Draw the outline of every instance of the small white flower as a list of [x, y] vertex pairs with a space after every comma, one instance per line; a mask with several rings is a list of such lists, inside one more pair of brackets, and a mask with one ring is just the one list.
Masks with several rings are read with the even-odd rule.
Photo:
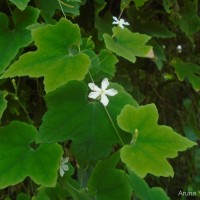
[[69, 157], [65, 158], [62, 157], [60, 161], [60, 170], [59, 168], [60, 176], [63, 177], [66, 170], [67, 172], [69, 169], [69, 167], [67, 163], [68, 163], [69, 159]]
[[101, 88], [100, 88], [93, 83], [89, 83], [88, 85], [93, 92], [90, 92], [88, 96], [90, 98], [95, 99], [100, 96], [100, 102], [105, 106], [107, 106], [109, 102], [109, 101], [106, 95], [111, 96], [113, 96], [117, 94], [119, 92], [115, 91], [117, 90], [111, 89], [106, 90], [109, 85], [109, 82], [107, 78], [104, 78], [101, 84]]
[[179, 44], [176, 48], [178, 53], [181, 53], [182, 51], [182, 46], [180, 45]]
[[122, 17], [119, 21], [117, 17], [113, 16], [114, 21], [113, 22], [112, 24], [116, 24], [119, 25], [123, 30], [125, 24], [127, 26], [130, 25], [128, 22], [126, 22]]

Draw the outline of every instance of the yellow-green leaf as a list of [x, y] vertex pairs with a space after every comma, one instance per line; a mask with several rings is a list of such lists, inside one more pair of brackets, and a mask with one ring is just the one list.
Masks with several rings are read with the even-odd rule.
[[133, 171], [140, 177], [145, 177], [148, 172], [156, 176], [173, 176], [174, 174], [172, 167], [167, 160], [167, 158], [173, 158], [177, 156], [179, 151], [183, 151], [190, 147], [194, 146], [196, 143], [193, 142], [173, 131], [170, 127], [162, 125], [157, 125], [158, 117], [158, 113], [156, 108], [154, 104], [148, 104], [150, 105], [141, 106], [137, 108], [129, 105], [125, 106], [120, 114], [117, 119], [119, 125], [121, 129], [127, 132], [132, 135], [132, 139], [129, 145], [123, 146], [120, 153], [122, 161]]

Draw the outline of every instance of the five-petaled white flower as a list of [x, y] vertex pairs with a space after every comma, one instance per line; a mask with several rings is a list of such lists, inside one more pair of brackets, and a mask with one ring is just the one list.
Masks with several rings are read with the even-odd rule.
[[117, 94], [119, 92], [115, 91], [117, 90], [111, 89], [106, 90], [109, 85], [109, 82], [107, 78], [104, 78], [101, 84], [101, 88], [100, 88], [93, 83], [89, 83], [88, 85], [93, 92], [90, 92], [88, 96], [90, 98], [95, 99], [99, 97], [100, 97], [100, 102], [105, 106], [107, 106], [109, 102], [109, 101], [106, 95], [111, 96], [113, 96]]
[[116, 24], [119, 25], [123, 30], [125, 24], [127, 26], [130, 25], [128, 22], [126, 22], [122, 17], [119, 21], [117, 17], [113, 16], [114, 21], [113, 22], [112, 24]]
[[59, 168], [60, 176], [63, 177], [66, 170], [67, 172], [69, 169], [69, 167], [67, 163], [68, 163], [69, 159], [69, 157], [65, 158], [62, 157], [60, 161], [60, 170]]

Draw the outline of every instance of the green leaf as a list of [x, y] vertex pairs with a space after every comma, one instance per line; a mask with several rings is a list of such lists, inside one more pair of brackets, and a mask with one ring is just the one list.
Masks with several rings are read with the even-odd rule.
[[36, 5], [40, 10], [41, 11], [41, 15], [44, 19], [46, 23], [53, 23], [56, 21], [53, 19], [52, 18], [55, 13], [55, 10], [60, 8], [58, 2], [58, 0], [49, 1], [47, 2], [49, 3], [45, 3], [48, 1], [45, 0], [34, 0]]
[[[115, 76], [116, 68], [115, 64], [119, 61], [118, 60], [114, 54], [110, 51], [106, 49], [101, 49], [99, 55], [95, 55], [97, 54], [93, 51], [89, 49], [87, 49], [82, 51], [87, 54], [90, 58], [91, 62], [90, 71], [90, 75], [94, 78], [92, 79], [99, 80], [97, 81], [104, 79], [102, 78], [106, 77], [109, 79]], [[88, 75], [86, 79], [86, 80], [90, 80], [90, 76]]]
[[154, 104], [148, 104], [150, 105], [141, 106], [138, 108], [128, 105], [125, 106], [120, 114], [117, 118], [117, 122], [121, 129], [131, 134], [132, 138], [130, 145], [126, 145], [122, 147], [121, 152], [121, 158], [124, 163], [133, 171], [140, 177], [145, 177], [148, 172], [156, 176], [173, 176], [174, 174], [173, 170], [171, 166], [166, 159], [176, 157], [178, 151], [183, 151], [190, 147], [195, 146], [193, 145], [197, 144], [185, 138], [173, 131], [170, 127], [162, 125], [157, 125], [158, 117], [158, 113], [156, 108]]
[[15, 200], [30, 200], [30, 196], [27, 194], [23, 193], [19, 193], [17, 196], [17, 199]]
[[141, 33], [143, 33], [149, 35], [153, 37], [162, 38], [171, 38], [176, 36], [177, 35], [167, 29], [166, 27], [162, 25], [157, 22], [151, 22], [147, 21], [147, 22], [137, 24], [136, 29], [138, 31]]
[[129, 172], [130, 174], [130, 181], [133, 188], [134, 193], [139, 199], [144, 200], [153, 200], [157, 199], [162, 200], [170, 200], [170, 199], [167, 195], [162, 188], [156, 187], [150, 188], [147, 184], [144, 179], [141, 178], [134, 173], [133, 172]]
[[50, 200], [50, 197], [46, 194], [45, 189], [46, 188], [41, 187], [43, 188], [39, 188], [39, 190], [36, 196], [35, 196], [30, 200]]
[[90, 63], [89, 57], [86, 54], [78, 52], [80, 40], [80, 31], [78, 26], [73, 24], [68, 20], [62, 19], [55, 25], [48, 25], [45, 27], [36, 29], [32, 31], [34, 40], [38, 49], [34, 52], [29, 52], [25, 54], [6, 71], [2, 77], [5, 78], [19, 76], [41, 77], [44, 76], [44, 80], [45, 88], [46, 92], [50, 92], [72, 80], [80, 80], [84, 79], [85, 75], [87, 74]]
[[116, 70], [116, 66], [115, 66], [118, 61], [118, 60], [110, 51], [103, 49], [102, 49], [99, 54], [99, 63], [100, 73], [102, 78], [105, 77], [113, 77], [115, 74]]
[[182, 81], [187, 78], [188, 80], [191, 84], [194, 89], [198, 91], [200, 90], [200, 66], [192, 63], [187, 62], [185, 63], [181, 60], [177, 58], [175, 59], [173, 59], [171, 63], [172, 65], [175, 69], [177, 75], [179, 79], [180, 80]]
[[122, 0], [120, 3], [120, 7], [121, 11], [127, 7], [132, 1], [133, 0]]
[[154, 61], [157, 66], [158, 69], [161, 70], [163, 66], [163, 62], [166, 61], [166, 58], [164, 50], [165, 50], [160, 44], [155, 41], [151, 41], [151, 44], [153, 47], [155, 55], [155, 57]]
[[196, 10], [195, 3], [191, 1], [184, 1], [184, 6], [180, 9], [179, 13], [179, 17], [177, 17], [174, 19], [174, 23], [180, 26], [181, 29], [183, 33], [184, 33], [192, 40], [194, 39], [192, 38], [194, 34], [195, 33], [199, 30], [200, 26], [200, 18]]
[[103, 35], [106, 47], [107, 48], [112, 51], [118, 55], [123, 57], [131, 62], [135, 63], [136, 59], [136, 56], [141, 57], [148, 57], [152, 58], [153, 56], [152, 47], [150, 46], [145, 45], [146, 43], [150, 38], [149, 36], [142, 34], [137, 33], [133, 33], [127, 29], [122, 29], [119, 27], [114, 27], [113, 30], [113, 36], [111, 37], [110, 35], [106, 34]]
[[96, 199], [105, 200], [115, 199], [116, 200], [130, 200], [132, 191], [130, 184], [128, 175], [122, 170], [118, 169], [116, 169], [116, 165], [117, 165], [120, 159], [119, 160], [119, 155], [120, 154], [116, 153], [108, 159], [107, 160], [99, 161], [94, 169], [89, 181], [88, 184], [89, 191], [90, 191], [95, 195]]
[[135, 4], [135, 5], [137, 8], [142, 7], [145, 3], [146, 2], [149, 0], [134, 0]]
[[[95, 161], [101, 158], [108, 156], [111, 151], [113, 144], [119, 143], [119, 140], [111, 123], [102, 104], [97, 100], [90, 102], [88, 102], [89, 87], [82, 82], [76, 81], [72, 81], [64, 86], [59, 88], [46, 96], [46, 99], [48, 110], [44, 116], [42, 124], [39, 131], [40, 141], [45, 143], [68, 140], [72, 140], [71, 148], [73, 153], [79, 161], [90, 162]], [[128, 103], [137, 106], [137, 104], [130, 95], [126, 93], [122, 87], [116, 84], [110, 84], [110, 88], [114, 88], [118, 91], [117, 95], [109, 98], [109, 104], [107, 109], [115, 123], [116, 123], [115, 119], [123, 107]], [[124, 133], [119, 131], [121, 135]]]
[[39, 200], [53, 199], [57, 200], [69, 199], [69, 197], [72, 197], [73, 200], [87, 200], [91, 199], [89, 194], [86, 190], [82, 188], [82, 181], [80, 185], [80, 183], [71, 177], [74, 175], [74, 169], [72, 165], [68, 163], [69, 169], [64, 175], [63, 177], [59, 178], [56, 186], [52, 188], [50, 188], [40, 187], [38, 191], [39, 191], [37, 195], [34, 199], [35, 200]]
[[[63, 195], [64, 194], [66, 194], [66, 189], [71, 196], [73, 200], [88, 200], [93, 199], [89, 197], [92, 196], [87, 192], [89, 191], [85, 189], [87, 188], [83, 188], [83, 184], [84, 184], [82, 181], [78, 182], [78, 181], [72, 178], [74, 174], [74, 169], [70, 164], [69, 166], [69, 170], [66, 174], [64, 178], [61, 183], [61, 180], [59, 184], [62, 188]], [[64, 199], [63, 197], [59, 199]], [[59, 194], [61, 193], [60, 191]]]
[[105, 77], [107, 77], [109, 79], [113, 77], [114, 77], [116, 70], [116, 64], [118, 61], [118, 60], [114, 54], [108, 50], [102, 48], [98, 56], [98, 63], [97, 70], [98, 68], [98, 73], [92, 75], [95, 80], [101, 80]]
[[95, 46], [94, 42], [93, 41], [91, 35], [90, 37], [82, 38], [81, 39], [81, 44], [80, 49], [84, 51], [84, 50], [89, 49], [90, 50], [94, 50]]
[[6, 15], [2, 13], [0, 13], [0, 50], [1, 54], [0, 65], [0, 75], [15, 57], [17, 54], [20, 48], [25, 47], [31, 43], [32, 41], [31, 33], [29, 30], [25, 29], [27, 26], [37, 22], [37, 20], [39, 16], [39, 10], [31, 7], [28, 7], [25, 11], [21, 12], [22, 11], [15, 10], [13, 13], [13, 17], [15, 28], [16, 29], [12, 30], [8, 29], [9, 23], [8, 19]]
[[[72, 14], [75, 18], [75, 16], [79, 15], [79, 11], [80, 3], [82, 1], [67, 0], [63, 0], [59, 2], [58, 0], [52, 0], [47, 2], [49, 3], [45, 3], [48, 1], [44, 0], [35, 0], [35, 2], [37, 6], [41, 11], [41, 14], [44, 19], [46, 23], [53, 23], [56, 21], [53, 19], [54, 13], [55, 15], [56, 10], [60, 10], [62, 12], [61, 8], [61, 6], [63, 7], [62, 8], [65, 13]], [[61, 16], [62, 14], [61, 12]]]
[[165, 10], [168, 14], [171, 13], [173, 5], [174, 1], [173, 3], [171, 0], [163, 0], [162, 3]]
[[24, 180], [28, 175], [35, 183], [43, 185], [49, 187], [55, 186], [57, 177], [57, 172], [59, 167], [60, 161], [63, 151], [60, 145], [56, 144], [42, 144], [39, 148], [35, 150], [30, 146], [32, 142], [36, 139], [37, 134], [37, 130], [33, 126], [17, 121], [13, 121], [11, 124], [3, 128], [0, 128], [0, 181], [0, 187], [1, 189], [11, 185], [14, 185]]
[[[100, 17], [99, 15], [99, 11], [101, 11], [100, 9], [98, 10], [96, 10], [95, 21], [95, 27], [98, 31], [98, 38], [99, 40], [103, 40], [103, 34], [106, 33], [111, 34], [112, 32], [112, 25], [111, 27], [112, 21], [112, 16], [110, 12], [106, 12], [103, 17]], [[101, 8], [103, 7], [107, 4], [103, 4], [105, 5], [100, 7]]]
[[17, 6], [20, 10], [23, 10], [27, 7], [28, 3], [30, 0], [8, 0]]
[[4, 93], [0, 91], [0, 119], [2, 117], [3, 113], [5, 110], [7, 106], [7, 102], [4, 97]]
[[[97, 74], [99, 73], [100, 69], [99, 70], [99, 66], [98, 62], [99, 64], [99, 59], [95, 52], [93, 50], [89, 49], [86, 49], [82, 51], [83, 53], [87, 54], [90, 59], [90, 64], [89, 71], [91, 76], [93, 77]], [[86, 78], [86, 79], [90, 80], [90, 79], [89, 72]]]
[[[62, 1], [64, 4], [62, 6], [65, 13], [72, 14], [74, 17], [79, 15], [80, 14], [79, 10], [80, 4], [81, 1], [77, 1], [71, 0], [70, 1], [66, 0], [62, 0]], [[60, 6], [59, 9], [61, 10]]]

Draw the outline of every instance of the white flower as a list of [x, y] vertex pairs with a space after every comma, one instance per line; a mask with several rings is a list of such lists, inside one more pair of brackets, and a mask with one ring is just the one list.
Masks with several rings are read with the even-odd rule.
[[114, 21], [113, 22], [112, 24], [116, 24], [119, 25], [123, 30], [125, 24], [127, 26], [130, 25], [128, 22], [126, 22], [122, 17], [119, 21], [117, 17], [113, 16]]
[[111, 89], [106, 90], [109, 85], [109, 82], [107, 78], [104, 78], [101, 84], [101, 88], [100, 88], [93, 83], [89, 83], [88, 85], [93, 92], [90, 92], [88, 96], [90, 98], [95, 99], [100, 96], [100, 102], [105, 106], [107, 106], [109, 102], [109, 101], [106, 95], [111, 96], [113, 96], [117, 94], [119, 92], [115, 91], [117, 90]]
[[65, 158], [62, 157], [60, 161], [60, 170], [59, 168], [60, 176], [63, 177], [66, 170], [67, 172], [69, 169], [69, 167], [67, 163], [68, 163], [69, 159], [69, 157]]
[[182, 46], [180, 45], [178, 45], [177, 48], [176, 48], [178, 53], [181, 53], [182, 51]]

